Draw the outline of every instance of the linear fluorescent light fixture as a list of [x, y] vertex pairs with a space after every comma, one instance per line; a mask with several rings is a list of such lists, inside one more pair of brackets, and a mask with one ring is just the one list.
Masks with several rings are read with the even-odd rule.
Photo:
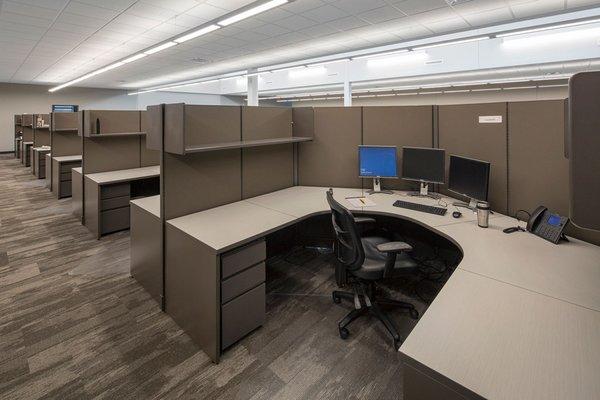
[[345, 58], [341, 59], [327, 61], [315, 62], [314, 63], [306, 64], [307, 67], [315, 67], [322, 66], [339, 63], [346, 62], [350, 61], [352, 59], [348, 58]]
[[183, 43], [189, 40], [196, 38], [214, 31], [219, 29], [221, 28], [219, 25], [213, 24], [197, 30], [190, 33], [174, 39], [175, 42], [179, 43]]
[[154, 54], [161, 51], [174, 46], [178, 44], [178, 43], [173, 41], [169, 41], [167, 42], [149, 49], [143, 52], [144, 54], [149, 55]]
[[272, 0], [257, 6], [249, 9], [217, 22], [218, 25], [223, 26], [227, 26], [242, 20], [261, 13], [289, 2], [289, 0]]
[[430, 44], [419, 46], [417, 46], [413, 47], [413, 50], [422, 50], [427, 49], [444, 46], [451, 45], [466, 43], [475, 42], [487, 39], [491, 37], [486, 35], [487, 36], [481, 36], [464, 39], [450, 41]]
[[600, 22], [600, 18], [596, 18], [594, 19], [558, 24], [540, 27], [538, 28], [530, 28], [521, 30], [517, 30], [504, 33], [494, 35], [499, 38], [507, 37], [524, 34], [540, 32], [568, 27], [572, 27], [590, 24], [596, 23]]
[[136, 61], [147, 56], [147, 54], [143, 53], [139, 53], [139, 54], [132, 56], [121, 61], [124, 63], [124, 64]]

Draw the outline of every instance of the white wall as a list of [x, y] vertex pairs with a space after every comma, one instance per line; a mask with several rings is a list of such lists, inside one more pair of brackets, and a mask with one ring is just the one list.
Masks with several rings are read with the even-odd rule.
[[48, 93], [48, 86], [0, 83], [0, 152], [12, 151], [14, 147], [14, 130], [13, 119], [15, 114], [34, 113], [50, 113], [52, 104], [72, 104], [79, 105], [80, 109], [146, 109], [147, 105], [166, 103], [175, 103], [184, 102], [194, 104], [212, 104], [239, 105], [242, 99], [225, 96], [184, 93], [156, 92], [135, 96], [128, 96], [126, 91], [120, 90], [89, 88], [67, 88], [55, 93]]
[[[381, 97], [357, 99], [353, 99], [353, 106], [377, 106], [400, 105], [430, 105], [463, 104], [502, 102], [544, 100], [549, 100], [564, 99], [568, 97], [568, 87], [554, 87], [552, 88], [545, 88], [516, 90], [490, 91], [466, 93], [449, 93], [426, 95], [396, 96], [390, 97]], [[331, 101], [322, 101], [314, 102], [306, 101], [293, 103], [293, 107], [330, 106], [343, 106], [343, 100], [333, 100]]]

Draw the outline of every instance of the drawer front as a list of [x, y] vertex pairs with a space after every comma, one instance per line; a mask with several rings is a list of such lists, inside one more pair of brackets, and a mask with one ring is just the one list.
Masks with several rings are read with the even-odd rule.
[[81, 162], [62, 162], [64, 163], [60, 163], [60, 172], [63, 173], [70, 173], [72, 168], [80, 167], [81, 166]]
[[130, 187], [129, 183], [118, 183], [120, 184], [105, 185], [101, 186], [101, 198], [103, 199], [116, 197], [129, 196], [130, 194]]
[[120, 196], [122, 197], [118, 197], [106, 199], [101, 200], [101, 211], [109, 210], [118, 208], [127, 207], [129, 206], [130, 197], [128, 196]]
[[71, 174], [71, 172], [64, 172], [60, 174], [60, 180], [63, 181], [70, 181], [72, 179]]
[[225, 254], [221, 256], [222, 276], [222, 280], [266, 259], [266, 244], [264, 240], [260, 240], [260, 241], [252, 243], [241, 248]]
[[128, 229], [130, 225], [130, 207], [125, 207], [117, 209], [100, 212], [100, 216], [101, 220], [100, 222], [101, 230], [101, 234], [104, 234], [118, 231]]
[[261, 262], [261, 263], [237, 274], [225, 280], [221, 284], [221, 295], [222, 303], [225, 303], [244, 293], [260, 284], [265, 282], [266, 272], [265, 262]]
[[71, 193], [72, 188], [71, 181], [63, 181], [65, 182], [60, 182], [60, 197], [68, 197], [72, 195], [72, 191]]
[[230, 346], [255, 329], [264, 324], [266, 304], [265, 295], [265, 285], [264, 283], [257, 287], [227, 303], [222, 306], [221, 320], [222, 324], [221, 335], [221, 348], [224, 349]]

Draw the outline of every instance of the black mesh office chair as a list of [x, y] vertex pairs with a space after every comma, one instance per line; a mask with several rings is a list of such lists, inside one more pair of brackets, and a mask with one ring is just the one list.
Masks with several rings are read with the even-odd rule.
[[417, 272], [418, 264], [406, 253], [411, 251], [412, 247], [408, 244], [403, 242], [392, 242], [382, 237], [361, 237], [357, 228], [357, 224], [376, 222], [371, 218], [355, 218], [352, 213], [333, 198], [333, 189], [328, 189], [326, 196], [332, 212], [332, 221], [337, 239], [337, 257], [352, 281], [353, 292], [334, 291], [332, 295], [334, 302], [339, 304], [343, 298], [352, 301], [355, 308], [338, 323], [340, 338], [345, 339], [349, 336], [348, 325], [359, 316], [369, 313], [381, 321], [393, 338], [395, 349], [399, 348], [401, 342], [398, 332], [392, 322], [382, 310], [381, 307], [395, 307], [408, 310], [412, 318], [417, 319], [419, 315], [413, 304], [391, 299], [376, 297], [376, 289], [375, 282], [385, 279]]

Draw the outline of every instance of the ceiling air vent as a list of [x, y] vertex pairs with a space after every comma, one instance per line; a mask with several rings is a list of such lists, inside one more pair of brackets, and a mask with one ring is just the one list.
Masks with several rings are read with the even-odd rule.
[[203, 64], [209, 63], [211, 61], [208, 59], [198, 57], [197, 58], [193, 58], [189, 61], [196, 63]]

